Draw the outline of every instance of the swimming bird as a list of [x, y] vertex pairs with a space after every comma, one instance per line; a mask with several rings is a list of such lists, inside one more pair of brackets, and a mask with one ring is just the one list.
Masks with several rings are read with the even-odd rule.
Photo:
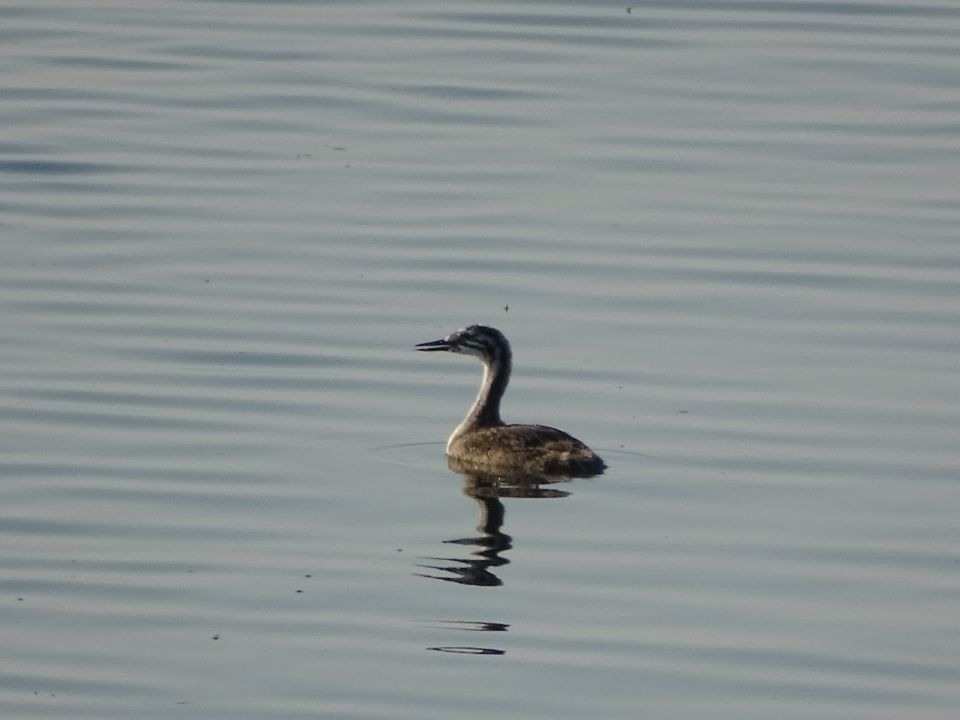
[[602, 459], [583, 442], [558, 429], [542, 425], [505, 424], [500, 417], [500, 403], [510, 377], [512, 354], [507, 338], [497, 329], [481, 325], [472, 325], [438, 340], [417, 344], [416, 349], [422, 351], [442, 351], [475, 356], [483, 363], [484, 371], [480, 389], [466, 416], [449, 437], [446, 447], [448, 458], [459, 467], [479, 471], [526, 475], [540, 474], [587, 477], [601, 473], [606, 466]]

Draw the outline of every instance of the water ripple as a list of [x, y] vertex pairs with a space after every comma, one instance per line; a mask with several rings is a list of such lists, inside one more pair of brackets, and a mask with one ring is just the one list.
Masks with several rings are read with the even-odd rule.
[[[625, 5], [407, 2], [157, 3], [16, 0], [0, 8], [4, 83], [1, 125], [0, 408], [0, 604], [6, 617], [0, 712], [5, 718], [445, 717], [632, 718], [637, 715], [734, 718], [914, 716], [951, 719], [957, 706], [958, 389], [957, 100], [959, 8], [950, 3], [653, 0]], [[446, 466], [443, 443], [475, 394], [481, 368], [470, 359], [417, 355], [411, 346], [476, 321], [498, 325], [513, 341], [514, 370], [503, 417], [558, 425], [602, 448], [611, 468], [595, 479], [488, 498]]]

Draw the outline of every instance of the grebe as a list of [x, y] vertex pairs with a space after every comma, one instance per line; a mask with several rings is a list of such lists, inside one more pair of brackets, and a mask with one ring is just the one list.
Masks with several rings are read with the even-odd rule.
[[481, 470], [519, 474], [541, 473], [585, 477], [601, 473], [606, 466], [602, 459], [581, 441], [558, 429], [540, 425], [506, 425], [500, 417], [500, 402], [509, 380], [511, 369], [511, 348], [505, 336], [495, 328], [473, 324], [442, 339], [418, 344], [415, 349], [422, 351], [443, 351], [476, 356], [484, 365], [483, 379], [477, 396], [466, 416], [449, 437], [446, 448], [447, 456], [459, 466]]

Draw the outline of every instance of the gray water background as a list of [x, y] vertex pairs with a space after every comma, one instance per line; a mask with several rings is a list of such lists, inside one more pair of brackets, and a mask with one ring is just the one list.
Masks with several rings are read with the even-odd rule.
[[[5, 718], [737, 718], [956, 718], [960, 703], [960, 243], [960, 6], [953, 2], [264, 2], [21, 0], [0, 6], [0, 713]], [[477, 321], [499, 326], [514, 343], [515, 373], [503, 408], [507, 420], [555, 424], [591, 443], [611, 465], [605, 476], [563, 484], [552, 498], [507, 498], [497, 552], [487, 554], [476, 502], [445, 464], [442, 444], [471, 401], [481, 371], [473, 359], [413, 353], [412, 346]]]

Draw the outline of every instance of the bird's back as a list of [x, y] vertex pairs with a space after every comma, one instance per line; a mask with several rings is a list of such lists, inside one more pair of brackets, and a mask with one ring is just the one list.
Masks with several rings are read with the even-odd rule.
[[601, 473], [606, 466], [602, 459], [581, 441], [558, 429], [541, 425], [503, 425], [499, 426], [479, 428], [465, 433], [455, 440], [448, 453], [463, 465], [480, 470], [509, 473], [540, 473], [571, 476], [591, 476]]

